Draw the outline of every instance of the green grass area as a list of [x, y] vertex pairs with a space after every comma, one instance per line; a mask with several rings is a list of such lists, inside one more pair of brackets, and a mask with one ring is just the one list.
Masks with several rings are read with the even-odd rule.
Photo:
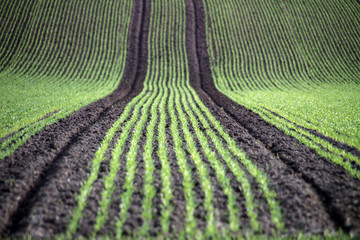
[[206, 24], [207, 41], [212, 73], [217, 88], [234, 101], [252, 110], [287, 134], [296, 138], [302, 143], [314, 149], [322, 156], [345, 168], [353, 176], [360, 179], [360, 172], [355, 165], [359, 166], [360, 158], [315, 135], [311, 130], [315, 131], [356, 148], [360, 150], [360, 119], [359, 115], [360, 105], [360, 45], [356, 37], [360, 31], [360, 24], [357, 20], [360, 16], [360, 5], [355, 1], [323, 1], [317, 0], [276, 2], [242, 1], [226, 0], [219, 4], [212, 0], [204, 0], [206, 16]]
[[[5, 37], [0, 49], [4, 56], [0, 61], [0, 139], [10, 134], [14, 134], [0, 144], [0, 159], [10, 155], [31, 136], [45, 127], [69, 115], [73, 112], [90, 103], [108, 95], [118, 86], [125, 67], [127, 38], [132, 10], [132, 0], [125, 3], [102, 1], [86, 1], [80, 2], [48, 1], [44, 2], [15, 0], [17, 1], [4, 1], [1, 6], [11, 8], [8, 12], [0, 12], [5, 20], [2, 26], [12, 30], [12, 32], [2, 31], [0, 37]], [[60, 18], [62, 25], [58, 24]]]

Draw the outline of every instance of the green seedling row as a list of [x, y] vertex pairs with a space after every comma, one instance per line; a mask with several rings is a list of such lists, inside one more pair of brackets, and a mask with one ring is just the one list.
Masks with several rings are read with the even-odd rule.
[[[323, 84], [324, 82], [341, 84], [347, 81], [354, 81], [358, 83], [359, 60], [356, 52], [350, 51], [360, 47], [355, 38], [359, 28], [359, 23], [355, 21], [355, 11], [360, 8], [355, 1], [338, 2], [334, 1], [323, 2], [315, 0], [306, 2], [290, 1], [285, 3], [273, 2], [260, 2], [224, 1], [222, 5], [210, 0], [204, 1], [206, 16], [207, 41], [213, 75], [218, 88], [232, 90], [251, 90], [307, 88]], [[351, 14], [337, 22], [331, 21], [334, 26], [329, 26], [328, 22], [334, 18], [339, 19], [339, 14], [351, 10]]]

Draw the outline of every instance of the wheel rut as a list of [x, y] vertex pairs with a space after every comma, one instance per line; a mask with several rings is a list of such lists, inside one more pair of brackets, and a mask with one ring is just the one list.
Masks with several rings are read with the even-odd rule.
[[[42, 237], [54, 236], [45, 230], [50, 226], [41, 224], [45, 221], [38, 215], [32, 218], [30, 223], [29, 216], [36, 211], [36, 205], [40, 202], [44, 208], [44, 198], [47, 202], [46, 209], [39, 212], [48, 212], [44, 218], [49, 218], [50, 213], [54, 213], [54, 219], [47, 222], [52, 222], [51, 231], [60, 231], [65, 229], [68, 218], [59, 219], [59, 217], [69, 215], [70, 207], [61, 209], [62, 204], [55, 205], [59, 200], [68, 203], [75, 200], [75, 194], [78, 190], [82, 181], [86, 176], [86, 170], [91, 159], [111, 124], [115, 122], [128, 102], [142, 90], [145, 69], [147, 64], [146, 39], [147, 27], [143, 20], [145, 17], [143, 1], [136, 1], [132, 13], [130, 27], [130, 33], [128, 37], [127, 57], [123, 76], [118, 87], [112, 94], [85, 107], [54, 124], [47, 127], [39, 133], [33, 136], [11, 156], [0, 162], [0, 191], [7, 193], [0, 195], [0, 236], [18, 236], [27, 231], [28, 225], [39, 226], [32, 231], [33, 236]], [[71, 183], [71, 177], [75, 178], [75, 184]], [[8, 179], [13, 179], [10, 187]], [[63, 204], [63, 206], [75, 206], [70, 204]], [[56, 226], [59, 222], [63, 223]]]
[[[193, 78], [192, 84], [203, 101], [213, 106], [213, 114], [228, 128], [230, 133], [241, 142], [244, 135], [271, 155], [267, 162], [262, 163], [251, 153], [254, 149], [243, 147], [252, 160], [265, 165], [264, 170], [268, 175], [277, 193], [288, 228], [298, 228], [304, 231], [316, 231], [321, 232], [327, 229], [331, 231], [339, 228], [356, 235], [360, 234], [360, 209], [359, 205], [360, 191], [360, 181], [353, 178], [342, 168], [317, 155], [315, 151], [308, 148], [263, 120], [256, 114], [233, 101], [216, 89], [211, 73], [209, 58], [207, 51], [205, 29], [205, 13], [201, 1], [194, 0], [196, 16], [196, 31], [197, 56], [193, 46], [191, 52], [194, 57], [198, 57], [199, 64], [192, 62], [191, 66], [199, 66], [200, 77]], [[315, 222], [314, 218], [309, 216], [307, 211], [316, 211], [320, 217], [317, 227], [305, 226]], [[303, 202], [304, 206], [290, 205], [292, 200]], [[297, 196], [297, 191], [303, 191], [307, 189], [308, 193], [304, 196]], [[307, 198], [315, 201], [317, 208], [309, 202], [305, 203]], [[296, 191], [296, 185], [292, 178], [299, 182], [299, 187]], [[284, 185], [278, 188], [280, 182], [278, 178], [282, 179]], [[242, 129], [243, 133], [238, 134], [236, 129]], [[276, 163], [277, 168], [268, 166]], [[302, 217], [305, 225], [300, 224]], [[286, 172], [291, 171], [290, 177]], [[295, 190], [294, 195], [289, 193]], [[281, 194], [289, 194], [285, 197]]]

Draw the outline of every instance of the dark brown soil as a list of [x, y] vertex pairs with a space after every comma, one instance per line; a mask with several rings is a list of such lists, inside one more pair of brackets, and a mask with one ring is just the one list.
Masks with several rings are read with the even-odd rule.
[[[107, 131], [119, 117], [126, 105], [142, 91], [147, 67], [149, 21], [151, 0], [134, 1], [128, 46], [128, 52], [124, 75], [120, 85], [112, 94], [81, 109], [70, 116], [48, 127], [32, 137], [11, 156], [0, 162], [0, 236], [17, 237], [27, 233], [37, 238], [50, 238], [65, 231], [77, 202], [76, 195], [89, 172], [92, 159]], [[360, 181], [353, 179], [346, 171], [323, 158], [294, 139], [286, 135], [251, 111], [232, 101], [215, 88], [212, 77], [206, 48], [205, 17], [201, 0], [186, 0], [186, 48], [189, 64], [191, 84], [205, 105], [259, 168], [267, 174], [272, 188], [277, 194], [276, 198], [280, 203], [287, 234], [294, 234], [299, 230], [308, 233], [321, 233], [326, 230], [333, 231], [339, 228], [360, 235]], [[183, 229], [185, 218], [185, 201], [182, 182], [183, 178], [176, 159], [173, 140], [170, 130], [170, 120], [168, 116], [166, 129], [168, 149], [168, 156], [171, 168], [173, 196], [172, 203], [174, 207], [170, 220], [170, 233], [177, 233]], [[142, 153], [146, 138], [142, 136], [139, 145], [139, 152], [137, 156], [137, 169], [134, 181], [135, 190], [123, 230], [125, 235], [132, 235], [142, 224], [141, 207], [143, 196], [144, 178], [143, 180], [144, 166]], [[99, 178], [95, 181], [79, 224], [76, 236], [87, 236], [93, 229], [103, 186], [103, 179], [109, 169], [110, 149], [115, 143], [114, 139], [104, 160], [101, 164]], [[121, 165], [116, 178], [116, 186], [110, 206], [109, 218], [102, 230], [102, 234], [114, 234], [113, 226], [119, 213], [122, 189], [126, 173], [126, 157], [124, 153], [121, 157]], [[215, 215], [218, 225], [227, 225], [227, 214], [226, 197], [209, 163], [201, 151], [202, 158], [207, 165], [213, 189]], [[160, 232], [161, 192], [162, 185], [160, 177], [161, 165], [158, 156], [154, 154], [155, 171], [154, 176], [154, 184], [156, 195], [153, 200], [153, 220], [151, 224], [150, 236], [155, 236]], [[254, 179], [246, 172], [253, 190], [260, 224], [264, 233], [270, 233], [276, 228], [271, 221], [269, 209]], [[194, 197], [198, 204], [194, 214], [200, 229], [205, 229], [204, 195], [201, 190], [199, 177], [187, 152], [187, 163], [192, 171], [195, 188]], [[241, 230], [246, 231], [250, 224], [246, 214], [245, 199], [231, 170], [226, 166], [227, 176], [230, 177], [240, 215]], [[158, 149], [158, 142], [154, 141], [154, 150]], [[130, 145], [129, 140], [125, 146], [127, 152]], [[194, 129], [189, 125], [190, 130], [194, 135]], [[121, 133], [121, 129], [116, 135], [115, 140]], [[195, 145], [200, 146], [199, 142], [195, 139]], [[184, 139], [182, 131], [179, 136]]]

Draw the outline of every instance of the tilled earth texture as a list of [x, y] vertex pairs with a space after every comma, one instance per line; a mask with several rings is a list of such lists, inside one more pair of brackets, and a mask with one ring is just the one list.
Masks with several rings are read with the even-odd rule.
[[[120, 83], [113, 93], [88, 105], [34, 134], [12, 154], [0, 160], [0, 233], [2, 238], [21, 238], [28, 235], [38, 238], [67, 238], [111, 236], [121, 238], [134, 237], [195, 238], [216, 238], [260, 235], [295, 236], [300, 233], [311, 235], [334, 233], [340, 230], [349, 235], [360, 237], [360, 180], [347, 172], [344, 168], [332, 162], [264, 120], [259, 115], [228, 98], [216, 88], [211, 71], [206, 35], [206, 10], [201, 0], [134, 0], [129, 29], [125, 67]], [[326, 139], [359, 157], [359, 150], [318, 133], [319, 137]], [[1, 22], [10, 17], [6, 10], [10, 3], [1, 3]], [[61, 31], [59, 26], [45, 25], [42, 31], [52, 28]], [[97, 11], [103, 11], [100, 7], [92, 9], [95, 18]], [[93, 32], [85, 28], [84, 37]], [[81, 54], [81, 50], [73, 52], [75, 56]], [[360, 165], [354, 163], [353, 168], [360, 169]], [[13, 41], [19, 41], [14, 34]], [[0, 43], [5, 44], [5, 36]], [[6, 141], [10, 136], [0, 139]]]

